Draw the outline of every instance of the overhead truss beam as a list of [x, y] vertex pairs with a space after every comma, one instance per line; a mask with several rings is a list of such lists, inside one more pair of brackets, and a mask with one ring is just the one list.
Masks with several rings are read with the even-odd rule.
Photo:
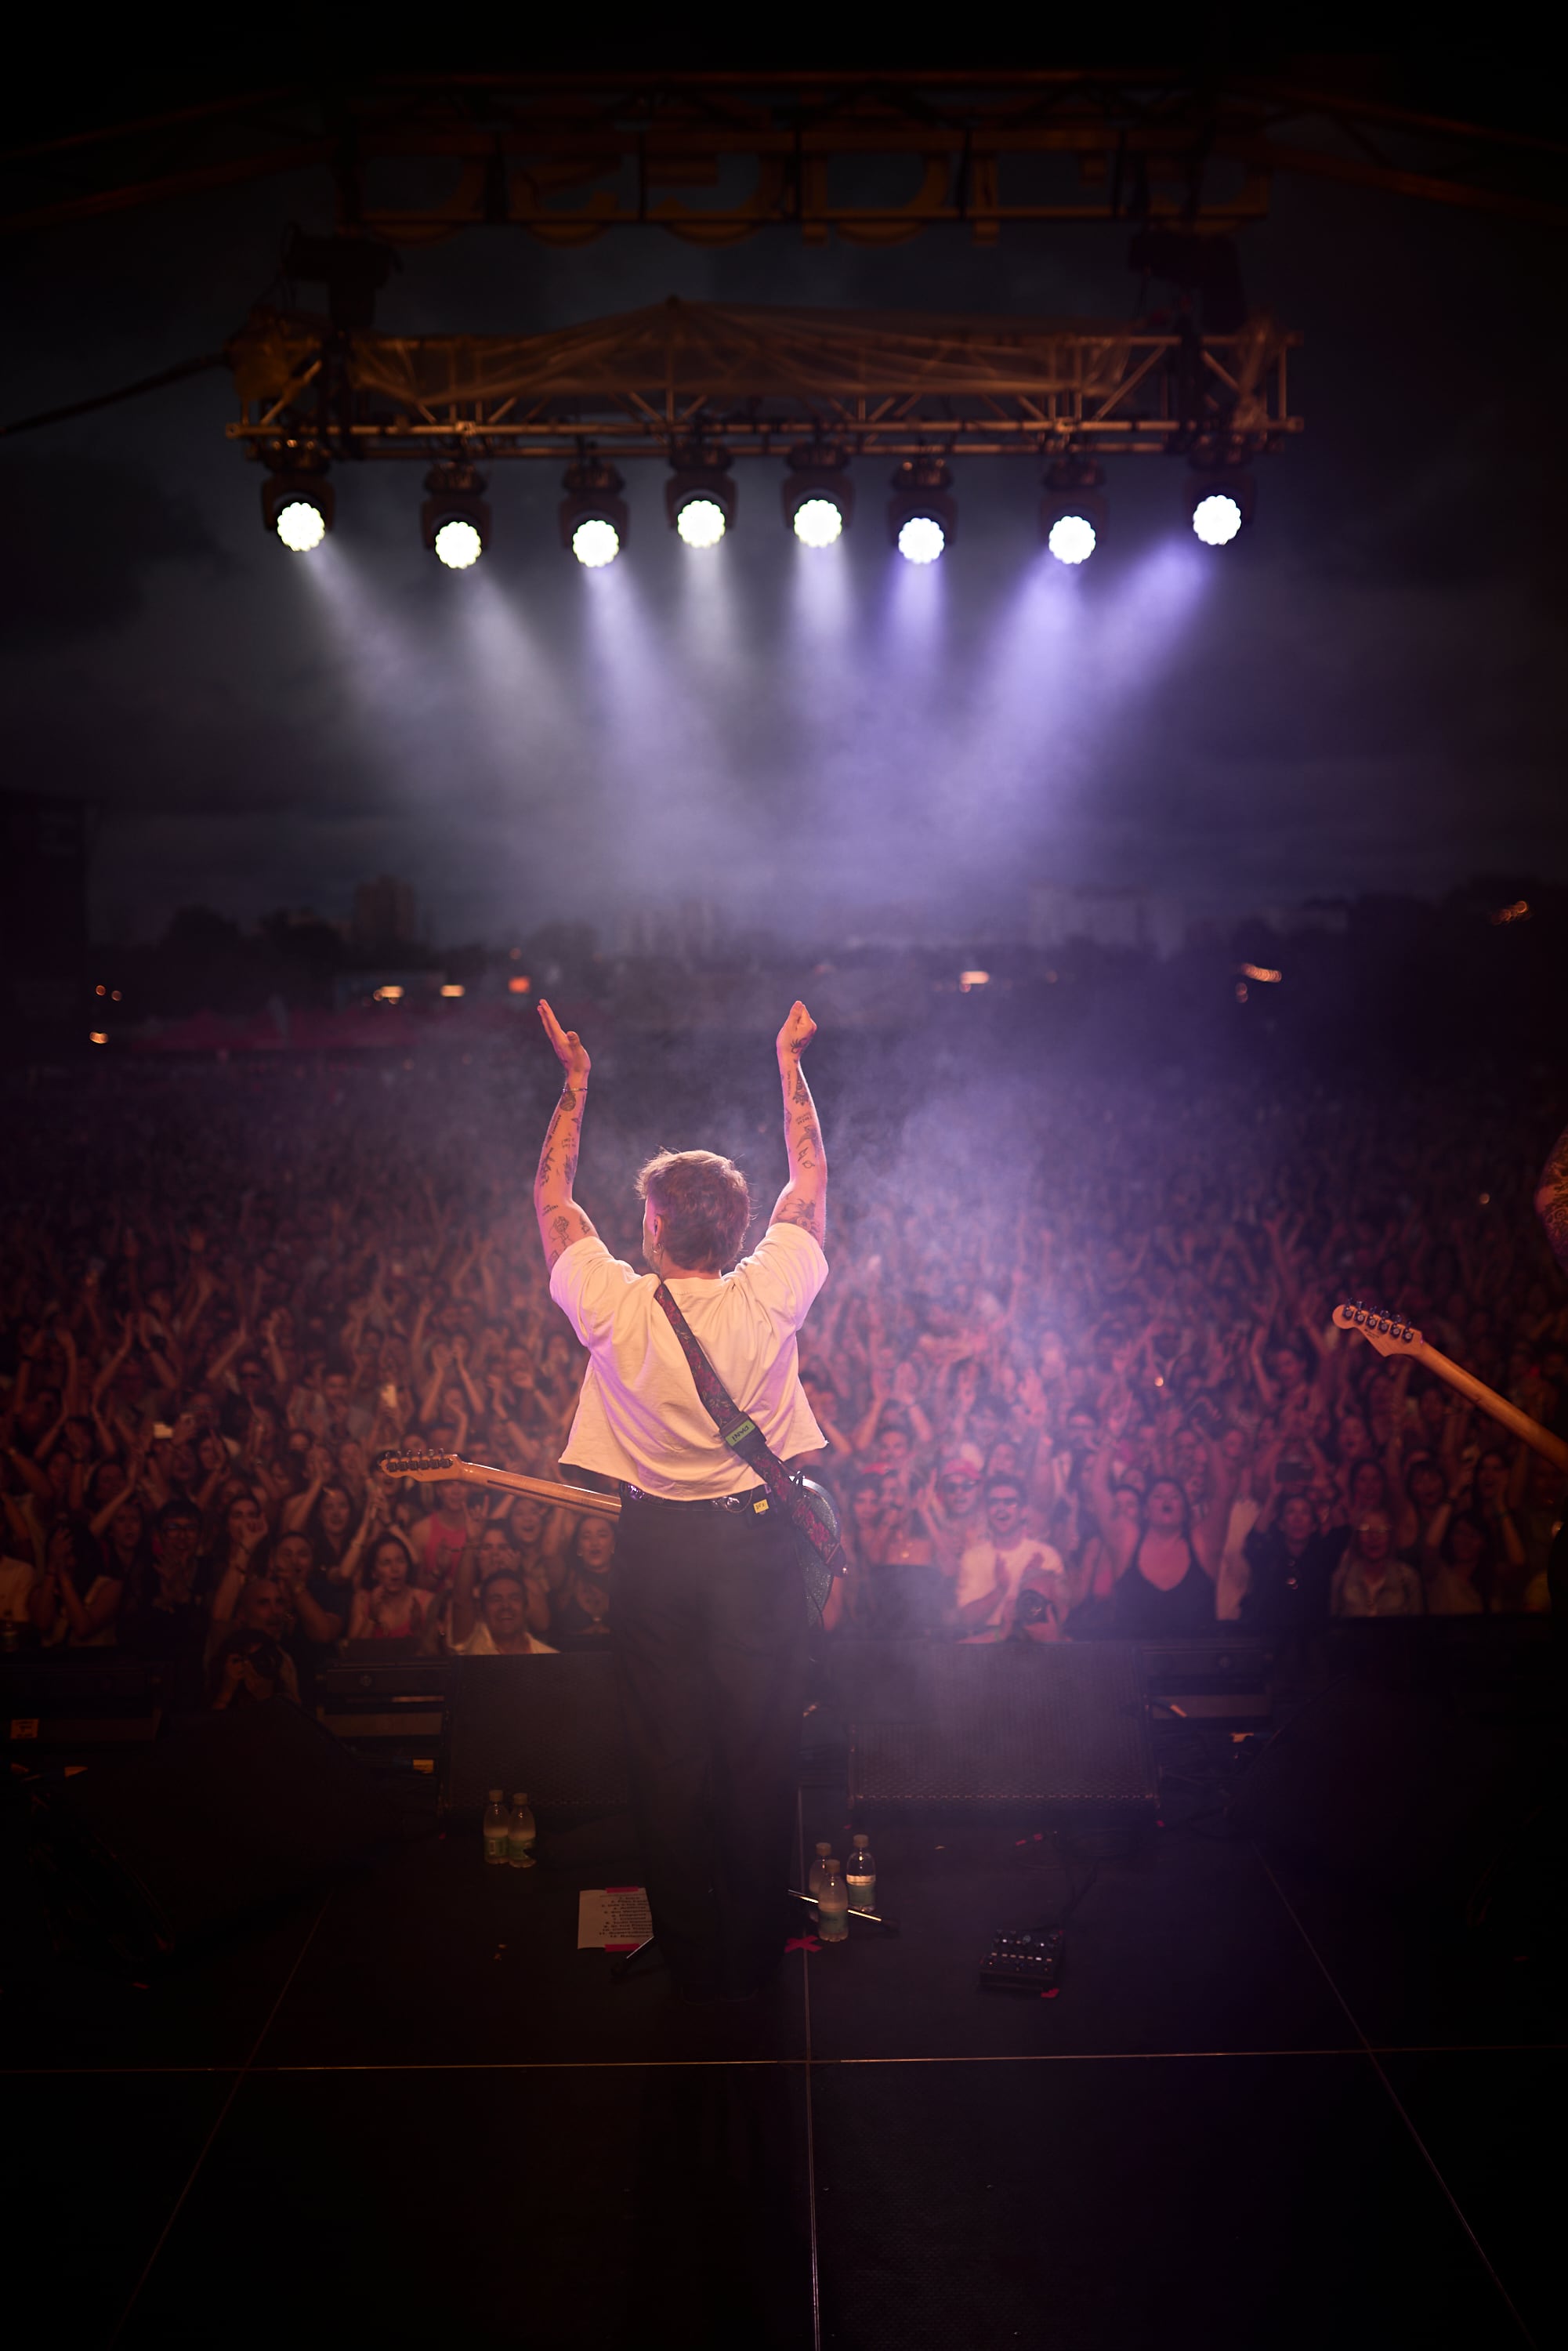
[[854, 455], [1155, 455], [1213, 446], [1233, 455], [1266, 453], [1303, 427], [1288, 405], [1287, 355], [1301, 339], [1262, 316], [1228, 336], [1107, 323], [779, 309], [671, 302], [538, 337], [390, 337], [334, 334], [323, 320], [260, 312], [228, 350], [242, 408], [227, 436], [271, 463], [308, 446], [328, 459], [566, 459], [594, 450], [615, 457], [664, 456], [691, 439], [737, 456], [767, 456], [821, 443]]
[[0, 153], [0, 230], [35, 230], [283, 174], [320, 173], [340, 228], [417, 246], [477, 225], [518, 227], [547, 243], [572, 246], [625, 226], [655, 226], [691, 243], [721, 246], [782, 225], [811, 242], [897, 243], [936, 225], [959, 226], [982, 245], [1028, 224], [1154, 223], [1226, 234], [1266, 214], [1272, 174], [1281, 171], [1552, 225], [1567, 224], [1563, 144], [1436, 118], [1291, 82], [1159, 69], [993, 72], [379, 75], [325, 92], [293, 84]]

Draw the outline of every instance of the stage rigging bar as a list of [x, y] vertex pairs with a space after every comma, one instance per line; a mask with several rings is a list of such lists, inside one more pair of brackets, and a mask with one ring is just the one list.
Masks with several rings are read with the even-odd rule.
[[399, 338], [329, 332], [325, 321], [297, 313], [257, 312], [228, 348], [242, 411], [226, 435], [266, 458], [305, 441], [337, 459], [533, 458], [569, 462], [591, 450], [621, 457], [666, 457], [674, 444], [691, 440], [733, 456], [778, 457], [799, 446], [830, 446], [854, 456], [1181, 454], [1218, 437], [1235, 458], [1270, 451], [1304, 426], [1289, 410], [1287, 357], [1301, 337], [1261, 314], [1229, 334], [1201, 333], [1191, 322], [1159, 329], [1113, 322], [781, 309], [671, 301], [546, 335]]

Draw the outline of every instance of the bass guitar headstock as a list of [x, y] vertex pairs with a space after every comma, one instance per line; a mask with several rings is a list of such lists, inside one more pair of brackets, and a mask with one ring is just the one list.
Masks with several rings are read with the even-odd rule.
[[1342, 1302], [1333, 1309], [1333, 1321], [1339, 1329], [1359, 1332], [1381, 1355], [1404, 1354], [1418, 1354], [1423, 1344], [1421, 1332], [1407, 1323], [1358, 1302]]
[[421, 1482], [439, 1482], [464, 1475], [465, 1466], [453, 1454], [434, 1452], [403, 1453], [394, 1449], [382, 1451], [374, 1457], [372, 1467], [387, 1478], [411, 1479]]

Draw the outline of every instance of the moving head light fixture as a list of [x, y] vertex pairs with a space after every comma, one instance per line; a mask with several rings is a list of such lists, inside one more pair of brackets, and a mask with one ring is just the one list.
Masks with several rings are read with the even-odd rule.
[[1106, 528], [1108, 510], [1103, 492], [1103, 470], [1092, 458], [1071, 454], [1051, 465], [1046, 473], [1040, 508], [1040, 528], [1047, 548], [1053, 558], [1066, 566], [1079, 566], [1092, 555]]
[[486, 482], [470, 463], [456, 461], [435, 464], [425, 479], [427, 496], [421, 511], [423, 542], [448, 569], [466, 569], [476, 563], [489, 543], [491, 525], [490, 509], [484, 497]]
[[333, 525], [335, 501], [325, 456], [317, 449], [292, 444], [268, 454], [272, 469], [262, 486], [263, 524], [291, 552], [308, 552], [319, 545]]
[[628, 538], [628, 511], [622, 496], [625, 483], [614, 465], [605, 459], [584, 457], [568, 468], [563, 479], [564, 496], [559, 508], [562, 546], [586, 568], [600, 569], [614, 561]]
[[938, 559], [956, 534], [956, 505], [950, 495], [952, 476], [946, 462], [938, 455], [918, 457], [901, 464], [892, 477], [888, 511], [889, 532], [901, 555], [913, 563], [925, 565]]
[[716, 545], [735, 521], [736, 490], [728, 476], [731, 461], [728, 452], [691, 442], [679, 444], [672, 454], [672, 473], [664, 486], [667, 519], [687, 546], [703, 549]]
[[1228, 545], [1255, 517], [1256, 490], [1252, 476], [1239, 463], [1211, 462], [1196, 464], [1187, 483], [1187, 500], [1193, 531], [1204, 545], [1217, 548]]
[[804, 444], [789, 452], [789, 472], [780, 490], [784, 520], [803, 545], [817, 549], [836, 543], [852, 518], [854, 493], [847, 474], [848, 453], [827, 446]]

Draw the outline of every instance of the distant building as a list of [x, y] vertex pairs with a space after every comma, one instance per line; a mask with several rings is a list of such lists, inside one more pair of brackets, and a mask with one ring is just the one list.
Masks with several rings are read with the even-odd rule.
[[712, 900], [693, 898], [674, 903], [645, 902], [624, 909], [617, 922], [614, 936], [615, 953], [628, 957], [667, 957], [688, 965], [714, 960], [727, 944], [727, 929], [718, 906]]
[[1037, 949], [1054, 950], [1080, 940], [1104, 947], [1144, 952], [1164, 958], [1176, 954], [1186, 942], [1186, 913], [1181, 902], [1171, 896], [1135, 890], [1075, 888], [1042, 883], [1029, 889], [1027, 943]]
[[375, 949], [417, 943], [415, 894], [412, 885], [385, 875], [356, 886], [350, 937], [355, 947]]

